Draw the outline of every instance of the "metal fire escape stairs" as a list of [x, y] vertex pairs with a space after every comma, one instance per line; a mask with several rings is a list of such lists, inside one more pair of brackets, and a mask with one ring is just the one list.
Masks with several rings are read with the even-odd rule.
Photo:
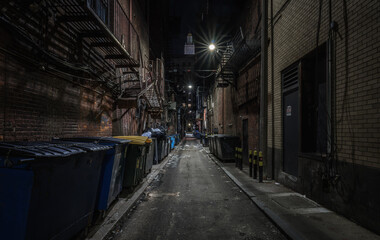
[[255, 39], [247, 40], [244, 36], [241, 28], [235, 35], [232, 39], [227, 45], [226, 48], [222, 54], [221, 60], [218, 67], [216, 75], [216, 81], [217, 87], [222, 88], [228, 87], [230, 84], [236, 88], [236, 80], [240, 69], [248, 62], [256, 56], [257, 56], [260, 51], [260, 46], [259, 41]]
[[[150, 87], [143, 83], [142, 74], [142, 60], [139, 36], [123, 7], [118, 0], [58, 0], [30, 1], [14, 0], [0, 3], [1, 12], [0, 23], [20, 36], [26, 39], [29, 45], [42, 50], [34, 51], [44, 53], [44, 61], [50, 60], [46, 65], [62, 73], [70, 73], [73, 77], [78, 76], [78, 79], [88, 79], [95, 86], [102, 86], [108, 88], [121, 106], [127, 104], [137, 105], [136, 101], [149, 91]], [[145, 97], [148, 101], [151, 97]], [[36, 56], [37, 61], [39, 56]]]

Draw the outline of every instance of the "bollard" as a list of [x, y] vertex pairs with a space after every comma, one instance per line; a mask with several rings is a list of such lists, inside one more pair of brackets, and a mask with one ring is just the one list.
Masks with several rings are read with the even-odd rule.
[[254, 150], [254, 154], [253, 165], [253, 178], [256, 179], [257, 179], [257, 169], [258, 159], [257, 150]]
[[253, 165], [252, 160], [252, 150], [249, 150], [249, 176], [252, 177], [252, 163]]
[[235, 147], [235, 167], [238, 167], [238, 149], [239, 148]]
[[259, 181], [260, 183], [263, 182], [263, 156], [261, 150], [259, 153]]

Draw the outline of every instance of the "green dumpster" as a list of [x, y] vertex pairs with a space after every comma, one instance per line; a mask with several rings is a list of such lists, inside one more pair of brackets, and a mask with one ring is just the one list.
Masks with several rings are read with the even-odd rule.
[[145, 175], [146, 160], [146, 156], [147, 150], [146, 152], [147, 143], [149, 143], [152, 141], [148, 137], [140, 136], [114, 136], [114, 138], [124, 139], [131, 140], [128, 147], [126, 160], [126, 164], [124, 172], [123, 188], [132, 188], [139, 184], [141, 180]]

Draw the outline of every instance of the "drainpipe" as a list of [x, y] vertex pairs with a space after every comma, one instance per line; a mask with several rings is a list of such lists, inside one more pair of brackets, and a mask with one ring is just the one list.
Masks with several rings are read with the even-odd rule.
[[268, 17], [268, 4], [267, 0], [262, 0], [262, 17], [261, 24], [262, 22], [261, 31], [261, 76], [260, 83], [261, 87], [260, 92], [260, 130], [259, 128], [260, 134], [260, 149], [263, 154], [265, 172], [267, 176], [272, 177], [270, 172], [268, 172], [267, 144], [267, 93], [268, 85], [267, 87], [268, 73], [268, 57], [267, 55], [268, 51], [267, 47], [268, 39], [268, 25], [267, 21]]
[[271, 93], [272, 91], [271, 98], [272, 96], [271, 103], [271, 108], [272, 114], [271, 118], [272, 130], [272, 147], [271, 145], [272, 150], [271, 154], [272, 156], [272, 160], [271, 158], [272, 164], [272, 178], [275, 179], [275, 143], [274, 145], [275, 137], [274, 117], [274, 37], [273, 8], [273, 0], [271, 0], [271, 26], [270, 24], [271, 30], [271, 38], [270, 36], [271, 44]]

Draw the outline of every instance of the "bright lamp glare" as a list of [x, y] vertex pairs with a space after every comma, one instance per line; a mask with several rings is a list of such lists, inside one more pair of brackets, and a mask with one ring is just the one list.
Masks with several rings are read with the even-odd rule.
[[191, 89], [192, 87], [192, 85], [190, 85], [187, 87]]
[[215, 48], [215, 45], [214, 44], [210, 44], [209, 47], [209, 48], [212, 52]]

